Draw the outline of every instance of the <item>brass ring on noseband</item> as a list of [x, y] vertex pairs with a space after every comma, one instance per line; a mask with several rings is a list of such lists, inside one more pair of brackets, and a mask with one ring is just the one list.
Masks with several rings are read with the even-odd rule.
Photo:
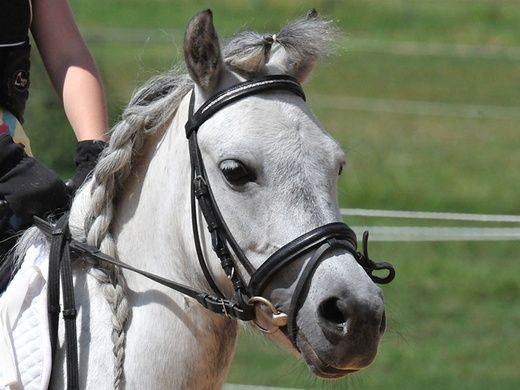
[[271, 334], [275, 332], [281, 327], [286, 326], [288, 322], [288, 318], [287, 314], [279, 311], [270, 301], [263, 297], [259, 296], [255, 296], [248, 299], [248, 304], [261, 304], [269, 308], [272, 314], [271, 319], [273, 327], [269, 329], [262, 327], [254, 318], [252, 321], [255, 326], [261, 331], [268, 334]]

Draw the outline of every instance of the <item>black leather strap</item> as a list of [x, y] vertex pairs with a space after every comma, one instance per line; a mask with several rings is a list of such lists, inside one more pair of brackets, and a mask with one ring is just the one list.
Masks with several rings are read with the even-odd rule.
[[49, 332], [51, 347], [51, 352], [53, 359], [55, 355], [58, 335], [59, 314], [61, 310], [60, 305], [60, 267], [61, 255], [64, 238], [62, 226], [51, 226], [49, 233], [51, 236], [51, 241], [49, 263], [47, 289], [48, 310], [49, 324]]
[[271, 255], [253, 275], [248, 286], [248, 290], [252, 296], [261, 295], [264, 289], [274, 276], [283, 268], [296, 259], [319, 246], [323, 243], [332, 238], [345, 241], [344, 247], [355, 256], [357, 243], [355, 234], [346, 224], [339, 222], [334, 222], [317, 228], [299, 237], [287, 244]]
[[[298, 81], [293, 77], [282, 75], [273, 75], [240, 83], [213, 96], [204, 103], [198, 110], [194, 113], [194, 92], [191, 96], [189, 110], [189, 118], [186, 124], [186, 135], [189, 141], [190, 160], [192, 171], [192, 225], [196, 226], [197, 222], [193, 204], [196, 197], [211, 236], [213, 249], [221, 261], [221, 266], [232, 282], [236, 293], [236, 297], [241, 298], [245, 290], [245, 283], [230, 251], [230, 247], [240, 263], [251, 276], [255, 269], [234, 238], [221, 214], [212, 192], [204, 167], [197, 140], [197, 131], [200, 126], [213, 115], [224, 107], [242, 98], [265, 91], [276, 90], [285, 90], [295, 94], [305, 99], [305, 95]], [[208, 270], [201, 250], [198, 234], [194, 229], [195, 243], [199, 262], [206, 277], [216, 292], [220, 293]]]
[[[196, 196], [191, 196], [191, 206], [192, 228], [194, 240], [197, 256], [199, 263], [205, 277], [210, 287], [219, 297], [223, 298], [225, 296], [223, 294], [217, 285], [207, 265], [207, 263], [202, 250], [200, 238], [199, 233], [196, 200]], [[194, 187], [195, 184], [194, 175], [192, 172], [191, 191], [192, 195], [196, 191]]]
[[208, 99], [192, 116], [191, 114], [185, 127], [186, 131], [186, 137], [189, 138], [193, 132], [197, 130], [204, 122], [224, 107], [236, 101], [248, 96], [271, 90], [286, 90], [299, 96], [305, 100], [305, 95], [301, 86], [295, 78], [285, 75], [271, 75], [258, 79], [250, 80], [238, 84], [215, 95]]
[[303, 270], [293, 293], [288, 314], [287, 335], [291, 340], [297, 349], [296, 339], [298, 331], [297, 320], [297, 315], [303, 303], [304, 299], [307, 295], [304, 289], [309, 287], [309, 282], [318, 266], [323, 258], [324, 254], [331, 248], [330, 242], [325, 242], [315, 251]]
[[[369, 232], [365, 231], [363, 235], [362, 246], [363, 244], [363, 252], [358, 254], [357, 261], [364, 269], [375, 283], [382, 284], [388, 284], [394, 279], [395, 275], [395, 270], [392, 264], [384, 261], [379, 262], [375, 262], [370, 259], [368, 252], [368, 244]], [[380, 270], [386, 270], [387, 272], [386, 276], [382, 277], [373, 274], [374, 271], [378, 271]]]
[[71, 390], [75, 390], [79, 389], [79, 370], [77, 345], [76, 312], [69, 246], [68, 214], [64, 214], [52, 229], [51, 234], [51, 245], [49, 257], [48, 292], [49, 327], [51, 347], [51, 352], [54, 359], [57, 346], [58, 336], [60, 304], [60, 276], [63, 292], [63, 314], [65, 329], [66, 362], [67, 372], [67, 389]]
[[[247, 272], [254, 273], [254, 268], [234, 239], [221, 214], [211, 190], [197, 143], [197, 133], [193, 132], [189, 139], [189, 143], [192, 172], [192, 192], [191, 196], [192, 210], [192, 224], [194, 232], [195, 244], [199, 262], [206, 277], [216, 293], [223, 297], [223, 295], [216, 285], [207, 267], [205, 259], [201, 249], [200, 238], [195, 230], [198, 230], [197, 223], [197, 216], [195, 206], [195, 198], [206, 222], [207, 228], [211, 236], [212, 249], [220, 260], [221, 266], [227, 276], [232, 283], [235, 291], [235, 297], [239, 299], [245, 292], [245, 284], [238, 268], [230, 251], [230, 246], [237, 258]], [[242, 305], [243, 308], [248, 305]]]
[[[68, 236], [69, 245], [71, 252], [77, 257], [81, 256], [86, 261], [88, 261], [94, 265], [99, 265], [100, 262], [105, 262], [139, 274], [165, 286], [195, 299], [206, 308], [216, 313], [228, 315], [244, 321], [249, 321], [254, 318], [254, 312], [251, 307], [241, 307], [235, 302], [230, 301], [220, 297], [216, 297], [212, 295], [198, 291], [184, 285], [145, 271], [135, 268], [101, 252], [98, 248], [72, 239]], [[50, 223], [35, 216], [35, 225], [47, 235], [52, 235], [55, 227]]]
[[75, 305], [73, 279], [71, 265], [71, 261], [68, 241], [65, 240], [62, 254], [61, 267], [61, 278], [63, 293], [63, 309], [62, 313], [65, 327], [65, 335], [67, 374], [67, 388], [70, 390], [79, 390], [79, 368], [77, 342], [77, 338], [76, 319], [77, 313]]

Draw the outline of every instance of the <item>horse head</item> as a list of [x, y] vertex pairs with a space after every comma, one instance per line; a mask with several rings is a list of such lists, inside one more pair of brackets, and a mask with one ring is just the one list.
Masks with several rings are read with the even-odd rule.
[[[243, 266], [238, 270], [246, 281], [261, 286], [259, 306], [274, 306], [277, 312], [288, 313], [288, 325], [273, 329], [273, 338], [299, 352], [312, 371], [321, 377], [339, 377], [367, 366], [375, 357], [379, 341], [385, 329], [385, 314], [382, 291], [374, 283], [349, 248], [329, 242], [346, 238], [334, 230], [341, 220], [336, 193], [337, 178], [345, 162], [345, 156], [339, 145], [325, 130], [306, 104], [301, 93], [296, 93], [288, 88], [276, 88], [233, 101], [215, 112], [197, 128], [198, 144], [216, 205], [232, 236], [254, 270], [269, 275], [269, 279], [260, 281], [258, 275]], [[308, 77], [315, 63], [324, 52], [334, 32], [329, 23], [321, 20], [312, 11], [306, 18], [289, 26], [277, 36], [260, 37], [250, 33], [240, 35], [222, 52], [209, 10], [195, 16], [189, 24], [184, 40], [184, 55], [189, 74], [195, 84], [192, 108], [194, 112], [215, 95], [248, 81], [280, 74], [301, 83]], [[266, 268], [266, 259], [270, 268], [279, 267], [278, 272], [271, 274]], [[219, 283], [227, 285], [221, 271]], [[265, 311], [257, 310], [259, 317], [266, 317]], [[219, 264], [214, 255], [210, 261]], [[313, 246], [311, 235], [317, 236]], [[259, 318], [258, 323], [270, 320]]]
[[373, 283], [382, 280], [371, 274], [379, 266], [357, 251], [355, 234], [341, 220], [336, 191], [337, 179], [345, 162], [345, 154], [307, 106], [301, 84], [309, 76], [315, 63], [328, 52], [335, 35], [334, 27], [311, 11], [307, 17], [286, 26], [279, 34], [266, 36], [247, 32], [239, 34], [222, 49], [209, 10], [197, 14], [188, 25], [184, 41], [184, 57], [189, 76], [174, 70], [151, 80], [136, 92], [113, 130], [110, 141], [90, 180], [76, 197], [69, 221], [73, 237], [95, 246], [129, 264], [210, 294], [196, 295], [211, 312], [185, 296], [131, 272], [117, 271], [112, 279], [92, 268], [82, 288], [76, 288], [80, 307], [94, 307], [93, 298], [105, 297], [113, 313], [112, 320], [106, 310], [92, 310], [80, 318], [88, 318], [92, 339], [82, 337], [83, 364], [99, 369], [99, 375], [89, 375], [85, 388], [107, 388], [103, 372], [111, 365], [104, 350], [109, 339], [114, 340], [115, 383], [119, 384], [124, 370], [126, 381], [136, 388], [213, 388], [223, 383], [232, 358], [238, 327], [232, 316], [252, 321], [275, 340], [300, 355], [316, 375], [333, 379], [364, 368], [373, 361], [386, 324], [382, 290]]

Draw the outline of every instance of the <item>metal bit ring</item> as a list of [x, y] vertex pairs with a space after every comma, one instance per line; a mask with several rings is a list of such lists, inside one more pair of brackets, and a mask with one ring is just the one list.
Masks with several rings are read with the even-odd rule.
[[249, 299], [247, 303], [253, 305], [257, 304], [261, 304], [265, 306], [270, 310], [272, 314], [271, 319], [273, 327], [269, 329], [262, 327], [254, 318], [252, 321], [257, 328], [264, 333], [271, 334], [277, 331], [281, 327], [286, 326], [288, 321], [288, 316], [284, 313], [279, 311], [270, 301], [263, 297], [259, 296], [254, 296]]

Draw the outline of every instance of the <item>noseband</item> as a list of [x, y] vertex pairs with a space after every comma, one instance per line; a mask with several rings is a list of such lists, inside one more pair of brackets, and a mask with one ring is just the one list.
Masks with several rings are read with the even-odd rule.
[[[291, 337], [294, 344], [297, 331], [296, 318], [305, 297], [304, 291], [317, 267], [329, 252], [336, 250], [348, 251], [364, 269], [374, 282], [382, 284], [390, 283], [396, 275], [393, 266], [385, 262], [374, 262], [369, 259], [367, 251], [368, 235], [366, 231], [363, 238], [363, 253], [357, 252], [357, 240], [354, 231], [346, 224], [339, 222], [330, 223], [319, 227], [297, 238], [280, 248], [265, 261], [260, 268], [255, 269], [234, 238], [225, 222], [216, 203], [204, 166], [197, 139], [197, 132], [200, 126], [220, 110], [234, 102], [249, 96], [273, 90], [290, 92], [305, 100], [305, 95], [298, 81], [290, 76], [274, 75], [240, 83], [213, 96], [194, 113], [194, 92], [190, 99], [189, 118], [185, 127], [189, 145], [192, 184], [191, 199], [192, 226], [199, 263], [208, 282], [219, 298], [225, 299], [209, 271], [202, 249], [198, 230], [196, 201], [205, 220], [211, 236], [212, 248], [220, 260], [222, 268], [232, 283], [235, 291], [233, 300], [237, 306], [242, 308], [244, 314], [262, 330], [270, 333], [286, 326], [286, 333]], [[280, 311], [262, 295], [269, 282], [282, 270], [297, 259], [312, 254], [304, 268], [298, 281], [290, 305], [288, 316]], [[272, 327], [267, 329], [256, 322], [254, 306], [258, 304], [265, 306], [272, 311]], [[239, 263], [250, 277], [248, 285], [241, 274]], [[372, 273], [377, 270], [387, 270], [386, 276], [380, 277]]]

